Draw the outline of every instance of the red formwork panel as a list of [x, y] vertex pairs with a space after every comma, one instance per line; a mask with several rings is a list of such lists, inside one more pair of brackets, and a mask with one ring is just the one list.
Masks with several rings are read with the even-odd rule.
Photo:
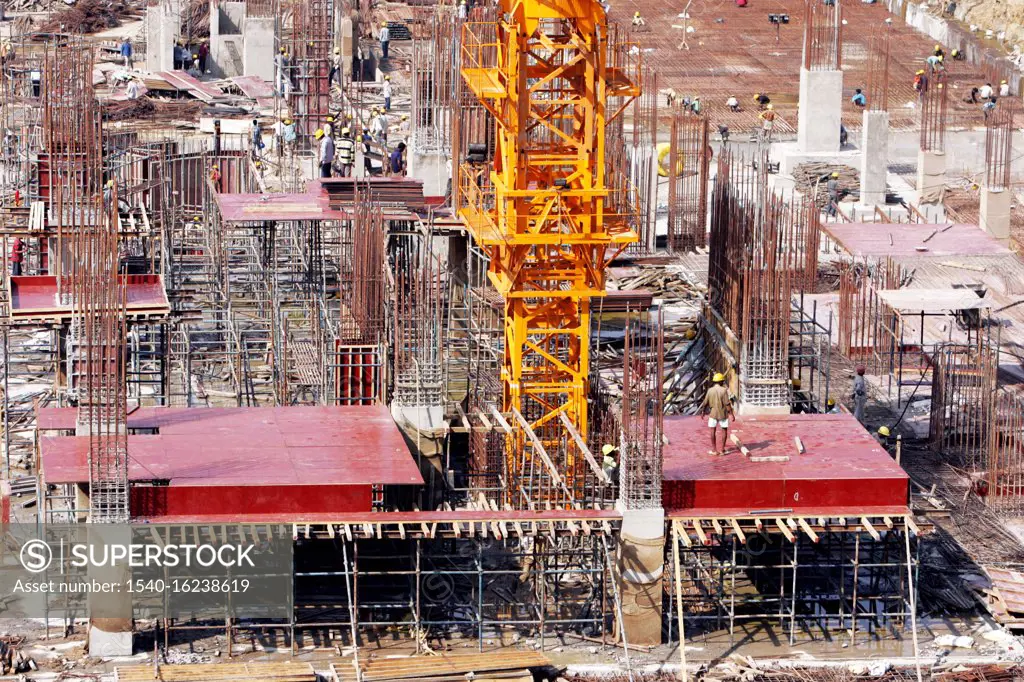
[[332, 514], [362, 512], [371, 508], [372, 485], [305, 485], [259, 486], [235, 485], [210, 487], [198, 485], [194, 486], [132, 486], [130, 508], [133, 517], [152, 519], [171, 517], [223, 517], [237, 520], [255, 515], [282, 515], [290, 519], [314, 511], [319, 514]]
[[[72, 305], [57, 300], [57, 276], [41, 275], [39, 276], [19, 276], [10, 278], [10, 298], [11, 302], [10, 315], [12, 319], [48, 317], [64, 317], [72, 314]], [[167, 314], [170, 308], [162, 276], [147, 274], [145, 275], [119, 275], [126, 288], [126, 310], [129, 315], [150, 314]]]
[[[709, 456], [710, 440], [707, 418], [691, 416], [665, 418], [665, 433], [669, 443], [664, 447], [663, 496], [666, 512], [676, 512], [687, 509], [745, 511], [857, 508], [867, 514], [874, 509], [906, 507], [909, 499], [909, 477], [851, 414], [809, 415], [791, 415], [744, 417], [733, 421], [730, 430], [750, 452], [750, 457], [744, 456], [731, 442], [724, 456]], [[753, 461], [755, 457], [789, 457], [788, 461]], [[795, 440], [798, 436], [804, 446], [805, 454], [798, 454]]]
[[[217, 515], [242, 519], [255, 514], [314, 514], [370, 511], [372, 488], [389, 485], [421, 485], [424, 481], [403, 437], [386, 407], [377, 405], [328, 407], [298, 406], [267, 408], [141, 408], [128, 416], [129, 479], [132, 483], [132, 516], [149, 518]], [[89, 480], [89, 437], [73, 436], [75, 409], [46, 407], [38, 411], [41, 470], [46, 484], [83, 484]]]

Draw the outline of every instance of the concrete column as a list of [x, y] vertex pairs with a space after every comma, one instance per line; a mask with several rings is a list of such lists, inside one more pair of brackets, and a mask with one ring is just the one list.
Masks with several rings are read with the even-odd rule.
[[1012, 198], [1012, 193], [1007, 190], [982, 188], [980, 202], [980, 227], [1003, 245], [1009, 247], [1010, 243], [1010, 214]]
[[885, 111], [872, 111], [864, 110], [863, 115], [861, 149], [860, 188], [860, 204], [868, 207], [885, 204], [887, 168], [888, 164], [888, 144], [889, 114]]
[[944, 152], [918, 150], [917, 187], [919, 195], [919, 203], [938, 203], [942, 201], [944, 195], [946, 162]]
[[[131, 656], [133, 652], [133, 628], [131, 594], [123, 591], [118, 593], [91, 593], [88, 600], [89, 609], [88, 652], [90, 657], [101, 658]], [[95, 524], [88, 527], [89, 543], [99, 545], [130, 545], [132, 537], [130, 528], [126, 525], [111, 525]], [[88, 578], [102, 583], [116, 582], [124, 584], [131, 578], [131, 571], [126, 563], [117, 566], [91, 567], [88, 571]]]
[[173, 69], [173, 48], [178, 36], [181, 16], [180, 3], [174, 2], [169, 4], [162, 3], [146, 8], [146, 68], [151, 71], [169, 71]]
[[354, 48], [353, 29], [353, 22], [351, 18], [347, 16], [343, 16], [339, 15], [336, 46], [340, 49], [342, 75], [345, 83], [351, 79]]
[[275, 55], [275, 47], [274, 19], [270, 17], [245, 17], [243, 21], [243, 76], [256, 76], [268, 82], [273, 82], [275, 75], [274, 59]]
[[[662, 607], [665, 539], [665, 517], [663, 509], [625, 510], [620, 508], [622, 515], [622, 523], [616, 560], [619, 579], [618, 589], [622, 612], [622, 623], [627, 643], [639, 645], [656, 645], [661, 643]], [[620, 635], [619, 620], [616, 613], [616, 630]]]
[[841, 70], [808, 70], [801, 67], [798, 116], [798, 149], [804, 153], [824, 152], [831, 153], [839, 151], [840, 147], [839, 138], [842, 109], [842, 95], [843, 75]]

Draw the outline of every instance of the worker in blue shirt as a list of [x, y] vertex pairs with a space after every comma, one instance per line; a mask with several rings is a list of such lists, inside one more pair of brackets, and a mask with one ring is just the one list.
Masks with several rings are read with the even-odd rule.
[[130, 37], [125, 37], [120, 47], [120, 54], [123, 58], [125, 68], [131, 69], [133, 64], [133, 48]]
[[866, 107], [866, 97], [863, 93], [861, 88], [857, 88], [854, 95], [852, 96], [851, 101], [855, 106], [862, 108]]

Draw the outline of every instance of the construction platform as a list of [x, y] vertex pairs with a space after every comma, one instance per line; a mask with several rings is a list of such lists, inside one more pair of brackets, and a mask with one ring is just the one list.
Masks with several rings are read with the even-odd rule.
[[[423, 485], [419, 470], [388, 410], [381, 406], [346, 406], [334, 407], [292, 406], [285, 408], [141, 408], [127, 415], [132, 517], [154, 521], [208, 520], [218, 518], [235, 521], [265, 520], [271, 515], [292, 516], [313, 513], [370, 512], [375, 487]], [[86, 484], [89, 480], [89, 437], [74, 436], [76, 410], [72, 408], [44, 408], [39, 410], [40, 471], [46, 484]]]
[[341, 221], [353, 220], [356, 205], [362, 197], [368, 196], [381, 203], [382, 216], [387, 220], [414, 220], [418, 218], [417, 211], [425, 210], [426, 204], [421, 183], [403, 178], [372, 178], [368, 179], [332, 178], [309, 181], [304, 192], [282, 193], [215, 193], [214, 198], [222, 220], [233, 223], [328, 220]]
[[975, 224], [967, 224], [833, 223], [824, 223], [821, 230], [853, 257], [892, 257], [898, 259], [906, 257], [943, 256], [1009, 256], [1012, 252]]
[[[772, 416], [746, 416], [732, 422], [728, 434], [736, 436], [749, 454], [743, 454], [734, 442], [729, 443], [724, 456], [709, 455], [710, 437], [706, 417], [688, 416], [667, 417], [663, 424], [668, 444], [664, 447], [663, 500], [667, 514], [682, 512], [695, 517], [747, 517], [767, 513], [783, 514], [791, 512], [824, 517], [891, 515], [906, 515], [909, 498], [909, 477], [852, 415], [797, 414]], [[797, 437], [803, 445], [803, 454], [798, 453]]]
[[[10, 319], [17, 321], [69, 321], [72, 315], [72, 305], [59, 302], [57, 294], [57, 276], [18, 276], [9, 278]], [[153, 274], [120, 276], [126, 286], [126, 314], [129, 319], [164, 317], [170, 313], [170, 307], [162, 275]]]

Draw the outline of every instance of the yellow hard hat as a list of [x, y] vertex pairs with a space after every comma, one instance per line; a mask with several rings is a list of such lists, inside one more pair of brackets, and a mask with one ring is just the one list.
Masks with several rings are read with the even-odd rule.
[[350, 134], [350, 130], [348, 127], [344, 127], [342, 131], [342, 135], [346, 135]]
[[827, 399], [827, 406], [831, 408], [835, 406], [837, 401], [833, 398], [831, 397]]
[[286, 48], [284, 47], [279, 48], [279, 50], [280, 53], [285, 54], [286, 52]]
[[388, 26], [388, 22], [387, 21], [383, 21], [385, 22], [382, 22], [382, 27], [386, 27]]
[[634, 15], [634, 17], [639, 17], [641, 16], [639, 11], [636, 11]]
[[323, 129], [317, 129], [314, 134], [314, 138], [318, 139], [322, 138], [325, 134]]
[[773, 110], [774, 107], [772, 103], [771, 105], [770, 102], [767, 106], [768, 111], [769, 110]]
[[389, 75], [385, 75], [383, 80], [390, 81], [391, 79]]
[[335, 49], [334, 47], [334, 54], [340, 54], [340, 48], [336, 47]]
[[753, 96], [754, 101], [760, 100], [758, 99], [761, 97], [761, 93], [758, 93]]
[[218, 165], [217, 164], [213, 164], [212, 166], [211, 164], [211, 170], [216, 170], [218, 169]]
[[883, 425], [878, 429], [877, 433], [881, 436], [885, 437], [889, 437], [891, 434], [889, 427]]
[[326, 117], [326, 121], [329, 122], [334, 122], [334, 117], [329, 115], [329, 116]]
[[109, 178], [106, 184], [107, 187], [113, 187], [114, 185], [114, 180]]
[[614, 452], [617, 448], [611, 444], [604, 444], [602, 447], [602, 455], [607, 456]]
[[194, 58], [192, 59], [198, 59], [198, 54], [194, 53], [193, 53], [192, 57]]
[[938, 44], [936, 44], [934, 48], [937, 51], [941, 49], [941, 46]]
[[1003, 80], [1002, 79], [1001, 84], [1007, 84], [1007, 80]]
[[832, 178], [839, 178], [840, 176], [841, 175], [837, 172], [832, 172], [831, 175]]
[[197, 215], [198, 216], [194, 216], [193, 221], [196, 222], [201, 222], [201, 217]]
[[715, 373], [712, 378], [713, 383], [720, 383], [724, 382], [725, 378], [725, 376], [721, 373]]
[[915, 75], [922, 75], [926, 72], [923, 70], [918, 70]]
[[695, 339], [697, 334], [695, 329], [691, 328], [686, 330], [684, 334], [684, 338], [688, 340]]
[[408, 120], [408, 118], [409, 118], [407, 114], [402, 114], [401, 116], [401, 120]]
[[353, 119], [353, 115], [351, 112], [347, 112], [349, 113], [346, 113], [345, 118], [349, 120]]
[[292, 120], [289, 118], [287, 119], [285, 119], [284, 122], [286, 125], [290, 125], [292, 124]]
[[797, 390], [801, 388], [802, 384], [801, 380], [798, 378], [796, 378], [791, 380], [791, 382], [793, 389]]

